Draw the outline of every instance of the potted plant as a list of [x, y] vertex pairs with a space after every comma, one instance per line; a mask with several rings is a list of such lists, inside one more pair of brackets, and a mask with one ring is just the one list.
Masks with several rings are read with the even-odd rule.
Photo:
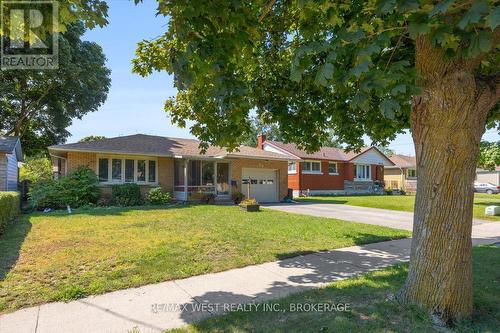
[[235, 205], [239, 205], [244, 198], [244, 196], [241, 192], [237, 192], [232, 194], [232, 199]]
[[254, 199], [253, 198], [249, 198], [242, 201], [241, 200], [240, 207], [241, 209], [246, 211], [249, 212], [256, 212], [260, 210], [260, 206], [258, 202]]

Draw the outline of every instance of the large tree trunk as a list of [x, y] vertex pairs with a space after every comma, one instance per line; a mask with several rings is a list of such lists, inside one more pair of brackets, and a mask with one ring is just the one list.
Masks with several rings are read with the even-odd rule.
[[419, 38], [416, 47], [416, 68], [421, 78], [419, 83], [423, 88], [422, 94], [414, 98], [412, 114], [412, 131], [416, 152], [418, 178], [417, 195], [415, 205], [413, 235], [409, 273], [405, 285], [398, 295], [398, 299], [403, 302], [421, 305], [447, 323], [470, 316], [472, 312], [472, 247], [471, 242], [473, 198], [473, 183], [480, 142], [489, 112], [495, 103], [496, 88], [491, 84], [478, 80], [475, 74], [477, 60], [464, 61], [448, 60], [424, 38]]

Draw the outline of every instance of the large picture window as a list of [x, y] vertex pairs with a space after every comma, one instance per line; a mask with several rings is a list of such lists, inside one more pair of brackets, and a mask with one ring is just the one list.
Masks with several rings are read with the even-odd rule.
[[153, 160], [141, 159], [140, 160], [116, 157], [108, 157], [104, 156], [98, 158], [97, 172], [100, 183], [143, 183], [156, 184], [157, 178], [157, 161]]
[[354, 167], [355, 174], [355, 178], [358, 180], [370, 180], [371, 178], [370, 165], [359, 164], [355, 164]]
[[336, 175], [338, 174], [337, 163], [335, 162], [329, 162], [328, 167], [329, 165], [329, 174], [332, 175]]

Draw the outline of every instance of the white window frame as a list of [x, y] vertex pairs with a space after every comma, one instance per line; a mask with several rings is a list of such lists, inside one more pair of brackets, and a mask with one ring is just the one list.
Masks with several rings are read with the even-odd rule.
[[[354, 164], [355, 168], [355, 175], [354, 180], [361, 181], [371, 181], [371, 165], [369, 164]], [[365, 169], [363, 173], [365, 173], [367, 169], [368, 170], [368, 174], [366, 178], [358, 178], [358, 168], [365, 168]]]
[[[408, 168], [407, 175], [408, 179], [417, 179], [417, 173], [416, 168]], [[415, 172], [415, 176], [410, 176], [410, 171], [414, 171]]]
[[[296, 174], [297, 172], [297, 162], [289, 162], [288, 165], [288, 174]], [[293, 166], [293, 169], [291, 170], [290, 166]]]
[[[96, 174], [99, 175], [99, 159], [108, 159], [108, 181], [103, 182], [99, 182], [100, 185], [106, 185], [134, 183], [140, 185], [158, 185], [158, 178], [159, 166], [157, 157], [141, 156], [119, 155], [96, 155]], [[125, 160], [134, 160], [134, 178], [133, 182], [125, 182]], [[112, 180], [112, 159], [117, 159], [121, 160], [121, 180]], [[145, 181], [137, 181], [137, 175], [138, 161], [142, 160], [146, 161], [145, 170]], [[149, 182], [149, 161], [155, 161], [155, 182]]]
[[[302, 166], [303, 166], [307, 163], [311, 164], [310, 165], [310, 170], [307, 170], [301, 169], [301, 172], [304, 174], [322, 174], [322, 172], [321, 161], [311, 160], [306, 160], [301, 163], [303, 163]], [[319, 164], [319, 171], [313, 171], [312, 168], [312, 163]]]
[[[328, 169], [329, 175], [339, 175], [338, 170], [338, 163], [333, 161], [329, 161], [328, 164]], [[330, 164], [334, 164], [335, 166], [335, 168], [336, 172], [331, 173], [330, 170]]]

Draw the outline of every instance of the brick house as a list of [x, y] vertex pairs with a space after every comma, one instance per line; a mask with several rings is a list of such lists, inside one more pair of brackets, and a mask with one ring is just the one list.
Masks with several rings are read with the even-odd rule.
[[288, 162], [288, 185], [293, 191], [295, 196], [304, 194], [311, 195], [353, 193], [367, 193], [380, 191], [383, 189], [384, 167], [394, 165], [391, 160], [375, 147], [367, 147], [358, 152], [347, 152], [337, 148], [323, 147], [317, 152], [310, 154], [293, 144], [287, 144], [282, 142], [266, 140], [265, 135], [259, 135], [258, 139], [257, 148], [267, 151], [287, 155], [298, 160]]
[[56, 175], [65, 175], [79, 166], [85, 165], [94, 170], [99, 179], [103, 195], [109, 195], [112, 184], [133, 183], [139, 184], [143, 193], [147, 192], [150, 188], [160, 186], [166, 191], [170, 192], [179, 200], [190, 200], [200, 193], [215, 193], [218, 200], [230, 200], [232, 194], [240, 192], [247, 196], [249, 184], [250, 186], [250, 196], [261, 202], [275, 202], [281, 200], [287, 195], [288, 187], [287, 165], [289, 161], [296, 160], [294, 157], [252, 147], [240, 146], [239, 151], [229, 152], [223, 148], [211, 146], [202, 154], [197, 140], [164, 137], [139, 134], [112, 138], [96, 141], [57, 145], [48, 148]]

